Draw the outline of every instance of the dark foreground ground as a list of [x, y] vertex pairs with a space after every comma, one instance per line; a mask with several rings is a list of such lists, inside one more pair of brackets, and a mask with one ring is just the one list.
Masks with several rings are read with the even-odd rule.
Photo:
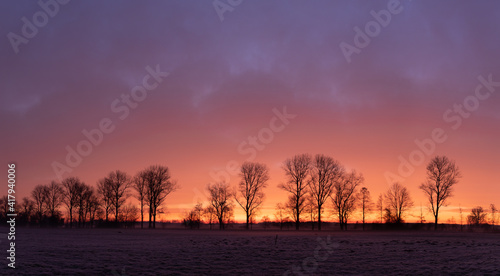
[[428, 232], [344, 232], [278, 231], [234, 231], [106, 229], [17, 229], [16, 240], [16, 270], [7, 269], [7, 241], [6, 228], [1, 228], [2, 265], [0, 275], [361, 275], [500, 275], [500, 234], [488, 233]]

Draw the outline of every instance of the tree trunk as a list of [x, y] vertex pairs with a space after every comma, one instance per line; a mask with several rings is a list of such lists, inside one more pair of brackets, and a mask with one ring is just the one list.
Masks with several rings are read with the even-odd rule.
[[156, 207], [154, 207], [153, 212], [153, 224], [152, 228], [155, 229], [156, 227], [156, 211], [157, 213]]
[[143, 212], [143, 203], [141, 200], [141, 229], [143, 229], [143, 223], [144, 219]]
[[118, 206], [115, 206], [115, 222], [118, 223], [118, 215], [119, 209], [118, 211]]
[[321, 208], [322, 207], [318, 206], [318, 231], [322, 230], [321, 229]]
[[148, 228], [152, 228], [152, 210], [150, 205], [149, 211], [149, 215]]
[[297, 197], [296, 200], [296, 230], [299, 230], [300, 218], [299, 202], [300, 198]]
[[222, 230], [224, 229], [223, 219], [221, 216], [219, 219], [219, 229]]
[[362, 220], [363, 218], [362, 224], [362, 228], [364, 232], [365, 229], [365, 213], [363, 208], [363, 217]]
[[70, 217], [70, 228], [72, 228], [72, 220], [73, 222], [72, 217], [72, 208], [69, 209]]
[[435, 218], [435, 223], [434, 230], [437, 230], [438, 228], [438, 216], [436, 213]]

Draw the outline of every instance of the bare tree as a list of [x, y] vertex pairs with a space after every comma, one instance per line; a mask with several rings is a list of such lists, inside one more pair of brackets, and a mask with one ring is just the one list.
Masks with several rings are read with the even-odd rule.
[[394, 183], [385, 194], [385, 201], [386, 221], [393, 223], [402, 223], [404, 220], [405, 213], [413, 206], [413, 202], [408, 191], [406, 187], [398, 183]]
[[[35, 206], [34, 201], [27, 197], [23, 197], [22, 201], [21, 216], [23, 217], [26, 222], [30, 222], [34, 211], [35, 210]], [[1, 203], [1, 198], [0, 201]]]
[[211, 231], [212, 228], [212, 225], [216, 217], [216, 212], [215, 208], [211, 205], [210, 205], [203, 209], [203, 217], [205, 217], [208, 222]]
[[315, 222], [317, 221], [318, 217], [318, 211], [315, 200], [310, 196], [308, 196], [306, 200], [305, 207], [305, 211], [306, 209], [308, 216], [309, 214], [309, 220], [311, 224], [312, 230], [316, 229], [315, 228]]
[[285, 207], [283, 204], [279, 203], [276, 206], [276, 211], [274, 215], [277, 222], [278, 221], [280, 224], [280, 229], [281, 231], [283, 227], [283, 223], [287, 220]]
[[105, 182], [108, 182], [109, 187], [111, 191], [111, 201], [113, 205], [115, 213], [115, 222], [118, 222], [119, 218], [119, 211], [120, 207], [124, 204], [128, 196], [127, 191], [131, 184], [131, 180], [129, 176], [124, 172], [117, 170], [109, 173], [109, 175], [105, 178]]
[[207, 188], [209, 195], [209, 201], [211, 205], [214, 209], [219, 222], [219, 229], [224, 229], [224, 223], [228, 213], [232, 210], [232, 206], [231, 199], [232, 195], [230, 191], [229, 184], [221, 182], [214, 184], [209, 184]]
[[496, 214], [498, 210], [494, 204], [490, 204], [491, 220], [491, 225], [493, 225], [494, 226], [496, 222]]
[[452, 189], [454, 185], [458, 183], [458, 180], [461, 176], [460, 170], [456, 164], [445, 156], [435, 156], [430, 162], [427, 167], [427, 179], [420, 187], [424, 192], [428, 199], [430, 204], [430, 208], [434, 216], [435, 220], [434, 228], [437, 229], [438, 223], [438, 217], [440, 208], [445, 204], [448, 198], [452, 196]]
[[149, 228], [155, 228], [156, 224], [156, 217], [159, 210], [158, 209], [164, 202], [167, 196], [171, 193], [179, 188], [176, 182], [171, 180], [171, 176], [168, 167], [159, 165], [154, 165], [147, 168], [138, 175], [145, 180], [146, 186], [146, 203], [149, 208]]
[[80, 196], [81, 186], [84, 184], [78, 178], [74, 177], [67, 177], [69, 178], [65, 178], [62, 182], [62, 185], [64, 193], [64, 201], [63, 201], [67, 207], [69, 215], [70, 227], [72, 227], [73, 219], [73, 211], [76, 206], [77, 206], [79, 197]]
[[147, 180], [147, 176], [143, 175], [146, 172], [142, 171], [144, 172], [140, 172], [134, 177], [133, 186], [137, 193], [136, 198], [139, 200], [140, 204], [141, 225], [141, 229], [143, 228], [144, 216], [144, 207], [147, 191], [148, 185]]
[[44, 209], [46, 201], [46, 191], [45, 193], [46, 187], [43, 185], [37, 185], [32, 191], [31, 195], [33, 200], [35, 204], [35, 212], [37, 219], [37, 223], [41, 223], [43, 215], [44, 215]]
[[99, 211], [101, 204], [98, 196], [93, 187], [91, 187], [91, 189], [89, 197], [87, 203], [87, 211], [89, 214], [89, 218], [90, 226], [92, 229], [96, 215]]
[[305, 198], [307, 194], [307, 184], [309, 175], [311, 168], [311, 159], [310, 155], [306, 154], [301, 154], [285, 160], [283, 167], [287, 179], [285, 183], [279, 185], [279, 189], [280, 188], [290, 193], [288, 205], [293, 205], [294, 207], [293, 215], [295, 222], [296, 230], [299, 230], [300, 220], [300, 215], [304, 207], [305, 202]]
[[352, 213], [356, 207], [356, 188], [364, 182], [363, 174], [357, 174], [355, 170], [350, 173], [344, 173], [340, 179], [334, 183], [334, 192], [331, 196], [333, 202], [334, 210], [338, 217], [341, 230], [347, 230], [347, 226], [348, 220]]
[[125, 224], [129, 226], [133, 226], [138, 219], [138, 215], [139, 211], [137, 207], [135, 205], [128, 203], [128, 204], [123, 206], [123, 210], [121, 214], [120, 215], [120, 221], [124, 222]]
[[372, 209], [372, 205], [373, 205], [370, 194], [369, 190], [365, 187], [362, 187], [358, 196], [359, 200], [359, 206], [361, 209], [362, 214], [362, 218], [363, 230], [365, 230], [365, 217]]
[[420, 205], [420, 224], [426, 223], [424, 222], [426, 221], [423, 214], [423, 207], [421, 202]]
[[54, 181], [51, 181], [51, 183], [44, 187], [46, 187], [44, 190], [44, 195], [46, 202], [47, 209], [49, 213], [52, 218], [58, 218], [60, 215], [59, 210], [58, 210], [63, 201], [63, 189], [60, 184]]
[[204, 210], [202, 204], [203, 203], [197, 203], [193, 209], [188, 212], [183, 220], [183, 224], [187, 227], [192, 228], [190, 229], [196, 228], [200, 229], [200, 225], [202, 221], [203, 212]]
[[242, 179], [237, 188], [237, 191], [235, 197], [236, 202], [242, 207], [246, 215], [246, 229], [249, 230], [250, 219], [255, 215], [255, 211], [259, 208], [263, 201], [264, 197], [263, 189], [267, 186], [267, 182], [269, 179], [269, 174], [267, 166], [263, 164], [252, 162], [245, 162], [242, 166], [240, 175]]
[[328, 198], [333, 192], [335, 183], [342, 177], [344, 170], [340, 163], [330, 157], [319, 154], [315, 156], [311, 171], [311, 177], [309, 183], [309, 193], [315, 205], [317, 212], [318, 230], [321, 230], [321, 217], [323, 210], [323, 206], [326, 202]]
[[109, 222], [109, 214], [113, 212], [113, 194], [111, 184], [111, 182], [107, 181], [106, 178], [102, 178], [104, 179], [100, 179], [97, 183], [97, 192], [99, 193], [103, 209], [105, 213], [105, 222]]
[[85, 227], [85, 224], [88, 210], [87, 205], [91, 195], [91, 187], [83, 183], [78, 188], [78, 197], [76, 207], [77, 207], [78, 219], [78, 226], [81, 227]]
[[377, 201], [376, 207], [377, 209], [380, 213], [380, 223], [384, 222], [383, 221], [383, 217], [384, 205], [383, 200], [384, 202], [384, 198], [383, 194], [380, 194]]
[[483, 208], [481, 206], [477, 206], [479, 207], [472, 208], [471, 212], [468, 216], [467, 218], [469, 226], [470, 225], [474, 225], [476, 226], [487, 223], [486, 222], [486, 217], [487, 215]]

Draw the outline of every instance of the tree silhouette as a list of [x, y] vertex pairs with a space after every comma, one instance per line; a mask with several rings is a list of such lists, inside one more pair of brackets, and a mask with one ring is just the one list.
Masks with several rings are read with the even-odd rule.
[[245, 162], [242, 166], [240, 175], [242, 179], [238, 185], [235, 197], [236, 202], [242, 207], [246, 215], [246, 228], [248, 231], [250, 220], [254, 215], [256, 210], [259, 208], [263, 201], [264, 197], [263, 189], [267, 186], [267, 182], [269, 179], [269, 174], [267, 166], [263, 164], [252, 162]]
[[472, 208], [471, 212], [468, 216], [467, 218], [468, 222], [469, 225], [473, 225], [478, 226], [486, 223], [486, 217], [487, 215], [483, 208], [481, 206], [477, 206], [479, 207]]
[[281, 231], [283, 227], [283, 223], [287, 220], [286, 214], [286, 210], [285, 206], [281, 203], [278, 203], [276, 206], [275, 211], [276, 211], [274, 215], [277, 222], [278, 221], [280, 224], [280, 229]]
[[229, 188], [229, 184], [222, 182], [217, 183], [208, 185], [207, 189], [209, 193], [209, 201], [211, 205], [214, 209], [219, 222], [219, 229], [224, 229], [224, 221], [227, 219], [228, 215], [232, 210], [232, 205], [231, 200], [232, 194]]
[[137, 192], [136, 197], [139, 200], [140, 204], [141, 226], [141, 229], [143, 229], [144, 215], [144, 207], [147, 191], [147, 186], [148, 188], [147, 181], [146, 182], [147, 178], [144, 174], [146, 172], [142, 171], [144, 172], [139, 172], [134, 178], [133, 183], [133, 187], [136, 192]]
[[[20, 209], [21, 210], [20, 215], [24, 221], [25, 222], [30, 222], [34, 211], [35, 210], [35, 206], [34, 201], [29, 198], [30, 197], [23, 197], [22, 201], [22, 205]], [[1, 203], [1, 198], [0, 201]]]
[[136, 206], [129, 203], [123, 206], [123, 211], [121, 212], [120, 219], [126, 226], [132, 226], [138, 219], [138, 213], [139, 211], [137, 207]]
[[438, 223], [438, 217], [440, 208], [445, 204], [447, 199], [452, 196], [452, 188], [458, 181], [461, 176], [460, 169], [455, 165], [456, 164], [445, 156], [435, 156], [429, 163], [427, 167], [427, 179], [420, 187], [424, 192], [428, 199], [430, 204], [430, 208], [434, 216], [435, 220], [434, 228], [437, 229]]
[[496, 221], [496, 214], [498, 210], [494, 204], [490, 204], [491, 220], [491, 225], [495, 225]]
[[114, 208], [115, 214], [115, 222], [117, 223], [119, 219], [120, 208], [125, 202], [128, 196], [127, 191], [131, 184], [131, 179], [126, 173], [119, 170], [114, 171], [110, 172], [104, 181], [109, 188], [111, 193], [111, 202]]
[[102, 204], [105, 214], [105, 222], [107, 223], [109, 220], [109, 214], [114, 211], [113, 210], [113, 194], [112, 190], [111, 183], [104, 178], [100, 179], [97, 183], [97, 190], [100, 196]]
[[287, 179], [285, 183], [279, 185], [279, 188], [283, 189], [291, 194], [287, 205], [291, 207], [293, 206], [293, 211], [292, 211], [296, 226], [296, 230], [299, 230], [300, 220], [300, 214], [304, 208], [305, 200], [307, 193], [307, 184], [309, 175], [311, 168], [311, 157], [307, 154], [301, 154], [285, 160], [283, 167]]
[[340, 179], [335, 182], [334, 188], [334, 192], [331, 196], [335, 212], [338, 217], [341, 230], [347, 230], [347, 226], [348, 220], [350, 216], [356, 207], [356, 188], [364, 182], [363, 174], [357, 174], [354, 170], [350, 173], [344, 173]]
[[44, 192], [44, 196], [49, 214], [53, 219], [59, 218], [60, 214], [58, 210], [63, 201], [63, 190], [60, 184], [54, 181], [50, 181], [52, 182], [46, 186], [45, 187]]
[[149, 167], [144, 170], [139, 174], [142, 179], [143, 177], [147, 187], [146, 190], [146, 203], [149, 208], [149, 228], [156, 228], [156, 218], [158, 209], [164, 202], [167, 196], [179, 188], [176, 182], [171, 180], [170, 172], [168, 167], [159, 165], [154, 165]]
[[330, 157], [323, 155], [317, 154], [314, 159], [311, 170], [311, 177], [309, 183], [309, 193], [317, 211], [318, 230], [321, 230], [321, 217], [323, 210], [323, 206], [326, 202], [328, 198], [333, 192], [335, 183], [342, 177], [344, 170], [342, 166], [337, 161]]
[[363, 230], [365, 230], [365, 215], [371, 211], [372, 209], [372, 202], [369, 190], [365, 187], [362, 187], [358, 196], [359, 198], [359, 206], [361, 209], [362, 214], [362, 218]]
[[35, 212], [37, 219], [37, 223], [41, 223], [44, 211], [44, 206], [46, 201], [45, 194], [45, 189], [46, 187], [42, 185], [37, 185], [32, 191], [31, 195], [35, 204]]
[[193, 209], [188, 212], [183, 220], [183, 224], [187, 227], [192, 228], [190, 229], [196, 228], [200, 229], [200, 225], [202, 221], [203, 212], [203, 208], [202, 203], [197, 203]]
[[99, 198], [94, 187], [90, 187], [89, 195], [88, 195], [86, 207], [87, 211], [89, 215], [90, 226], [92, 229], [96, 215], [99, 210], [101, 205], [99, 199]]
[[84, 183], [81, 183], [83, 184], [79, 186], [77, 190], [78, 197], [76, 206], [78, 210], [78, 226], [85, 226], [86, 219], [88, 211], [88, 210], [87, 206], [93, 192], [92, 188]]
[[413, 206], [413, 202], [407, 189], [407, 188], [398, 183], [394, 183], [388, 190], [385, 195], [385, 201], [386, 221], [393, 223], [400, 223], [404, 222], [404, 217], [406, 212]]
[[377, 210], [380, 212], [380, 223], [382, 223], [383, 219], [384, 203], [384, 196], [383, 194], [379, 194], [379, 196], [376, 205]]
[[318, 211], [315, 200], [310, 196], [309, 195], [306, 199], [305, 208], [306, 211], [309, 216], [309, 222], [310, 220], [312, 230], [314, 230], [315, 226], [315, 222], [317, 221], [318, 217]]
[[69, 215], [70, 227], [71, 228], [72, 227], [73, 219], [73, 209], [77, 206], [80, 194], [82, 188], [81, 187], [84, 183], [80, 181], [77, 177], [67, 177], [69, 178], [65, 178], [62, 182], [62, 185], [64, 193], [64, 201], [63, 201], [67, 207]]
[[203, 210], [202, 214], [204, 218], [206, 218], [209, 224], [210, 230], [212, 229], [212, 225], [216, 216], [216, 212], [215, 208], [211, 205], [208, 206], [203, 209]]

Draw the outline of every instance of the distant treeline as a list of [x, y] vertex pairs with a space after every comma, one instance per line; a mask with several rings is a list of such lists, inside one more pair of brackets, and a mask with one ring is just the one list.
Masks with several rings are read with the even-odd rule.
[[[155, 228], [157, 215], [163, 212], [167, 196], [178, 189], [179, 185], [172, 178], [168, 167], [160, 165], [153, 165], [132, 176], [120, 170], [112, 171], [93, 186], [88, 185], [76, 177], [68, 177], [59, 182], [53, 181], [48, 184], [37, 185], [33, 190], [30, 197], [24, 197], [21, 202], [15, 203], [18, 214], [18, 225], [85, 227], [135, 226], [138, 221], [143, 229], [145, 212], [149, 228]], [[325, 213], [333, 214], [338, 221], [336, 225], [342, 230], [346, 231], [355, 211], [359, 211], [361, 218], [361, 228], [366, 229], [366, 215], [376, 213], [378, 224], [403, 225], [413, 202], [407, 188], [399, 183], [393, 183], [385, 193], [379, 195], [377, 201], [373, 202], [369, 190], [364, 184], [364, 176], [354, 170], [348, 171], [336, 160], [320, 153], [314, 156], [307, 154], [299, 154], [285, 160], [282, 166], [286, 181], [278, 186], [289, 194], [286, 202], [277, 204], [273, 220], [265, 215], [261, 220], [261, 225], [279, 225], [280, 230], [293, 224], [296, 231], [306, 222], [314, 229], [321, 230]], [[246, 214], [245, 228], [250, 229], [253, 224], [265, 197], [264, 191], [268, 184], [269, 170], [265, 164], [254, 162], [244, 162], [240, 168], [239, 183], [234, 187], [224, 181], [206, 185], [208, 205], [196, 204], [193, 209], [185, 214], [182, 223], [189, 228], [198, 228], [205, 223], [211, 228], [216, 224], [220, 230], [234, 222], [234, 208], [238, 205]], [[438, 219], [440, 209], [452, 195], [452, 189], [461, 177], [461, 173], [457, 165], [445, 156], [435, 156], [426, 167], [427, 176], [419, 187], [429, 200], [428, 207], [434, 217], [434, 229], [438, 229]], [[481, 207], [474, 207], [465, 218], [460, 207], [460, 227], [466, 224], [471, 225], [496, 224], [497, 210], [494, 204], [490, 204], [489, 212]], [[1, 220], [5, 221], [8, 207], [7, 195], [0, 199]], [[139, 201], [139, 207], [125, 201], [132, 195]], [[423, 211], [420, 212], [420, 225], [424, 225]]]

